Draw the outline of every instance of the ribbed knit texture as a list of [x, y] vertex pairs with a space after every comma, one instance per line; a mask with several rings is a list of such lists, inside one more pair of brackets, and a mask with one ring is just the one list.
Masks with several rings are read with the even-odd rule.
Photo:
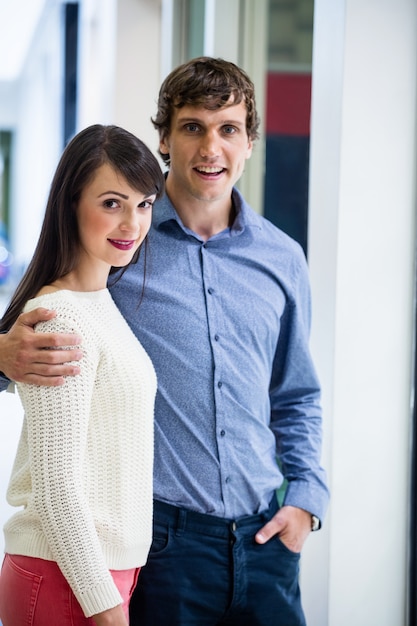
[[74, 332], [83, 336], [81, 374], [67, 379], [61, 387], [42, 387], [24, 384], [17, 385], [25, 413], [22, 432], [6, 498], [12, 506], [24, 506], [5, 525], [5, 552], [57, 561], [87, 617], [121, 603], [121, 598], [108, 569], [128, 569], [145, 564], [151, 540], [152, 526], [153, 409], [156, 390], [156, 377], [151, 361], [120, 314], [107, 290], [83, 293], [62, 290], [35, 298], [26, 305], [25, 312], [40, 306], [57, 310], [57, 317], [36, 327], [37, 332]]

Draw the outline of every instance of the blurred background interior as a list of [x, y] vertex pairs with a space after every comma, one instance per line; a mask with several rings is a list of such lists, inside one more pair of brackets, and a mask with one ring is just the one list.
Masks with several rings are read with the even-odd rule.
[[[415, 0], [81, 0], [72, 3], [61, 0], [0, 1], [0, 311], [31, 256], [39, 231], [51, 178], [63, 148], [72, 135], [91, 123], [116, 123], [139, 135], [156, 154], [158, 139], [151, 122], [160, 83], [175, 65], [202, 54], [224, 57], [242, 66], [255, 82], [262, 132], [239, 186], [253, 207], [301, 243], [309, 262], [313, 295], [312, 349], [322, 383], [325, 432], [323, 462], [329, 474], [332, 502], [323, 530], [309, 538], [302, 560], [301, 584], [309, 626], [413, 626], [417, 624], [416, 596], [415, 475], [415, 330], [417, 7]], [[22, 417], [19, 401], [13, 394], [0, 394], [0, 523], [4, 522], [12, 510], [5, 504], [5, 492]]]

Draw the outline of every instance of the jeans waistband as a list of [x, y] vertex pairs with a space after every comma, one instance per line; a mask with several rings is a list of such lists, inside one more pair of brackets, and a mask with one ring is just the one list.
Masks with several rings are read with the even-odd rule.
[[230, 531], [244, 530], [250, 531], [255, 530], [265, 524], [278, 510], [278, 503], [275, 494], [271, 501], [269, 508], [259, 514], [247, 515], [234, 519], [217, 517], [212, 515], [199, 513], [188, 509], [177, 507], [161, 501], [154, 500], [154, 522], [165, 523], [180, 531], [190, 530], [204, 534], [219, 536], [228, 536]]

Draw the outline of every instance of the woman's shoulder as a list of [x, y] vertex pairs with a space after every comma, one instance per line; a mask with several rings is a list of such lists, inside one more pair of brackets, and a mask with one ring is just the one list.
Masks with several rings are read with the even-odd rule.
[[52, 308], [56, 307], [73, 309], [77, 308], [81, 305], [85, 306], [89, 302], [93, 304], [112, 300], [107, 289], [91, 292], [80, 292], [67, 289], [58, 289], [52, 286], [45, 286], [36, 295], [27, 302], [24, 308], [25, 312], [32, 310], [39, 307]]
[[40, 292], [33, 298], [27, 302], [24, 308], [24, 312], [28, 312], [40, 307], [55, 311], [55, 317], [47, 321], [39, 322], [36, 326], [36, 332], [76, 332], [85, 338], [95, 336], [97, 324], [102, 317], [100, 313], [108, 308], [107, 300], [112, 303], [111, 297], [107, 290], [90, 293], [62, 290], [47, 290]]

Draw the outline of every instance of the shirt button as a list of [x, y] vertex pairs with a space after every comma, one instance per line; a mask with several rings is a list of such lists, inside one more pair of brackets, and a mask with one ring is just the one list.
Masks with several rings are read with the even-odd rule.
[[210, 287], [211, 288], [207, 288], [209, 289], [207, 290], [210, 295], [214, 293], [214, 289]]
[[215, 334], [214, 338], [216, 342], [219, 341], [220, 338], [218, 334]]
[[223, 384], [222, 381], [219, 381], [217, 384], [218, 388], [221, 388]]
[[221, 430], [220, 433], [221, 436], [224, 437], [226, 433], [225, 430]]
[[231, 477], [226, 477], [225, 482], [227, 483], [231, 482]]

